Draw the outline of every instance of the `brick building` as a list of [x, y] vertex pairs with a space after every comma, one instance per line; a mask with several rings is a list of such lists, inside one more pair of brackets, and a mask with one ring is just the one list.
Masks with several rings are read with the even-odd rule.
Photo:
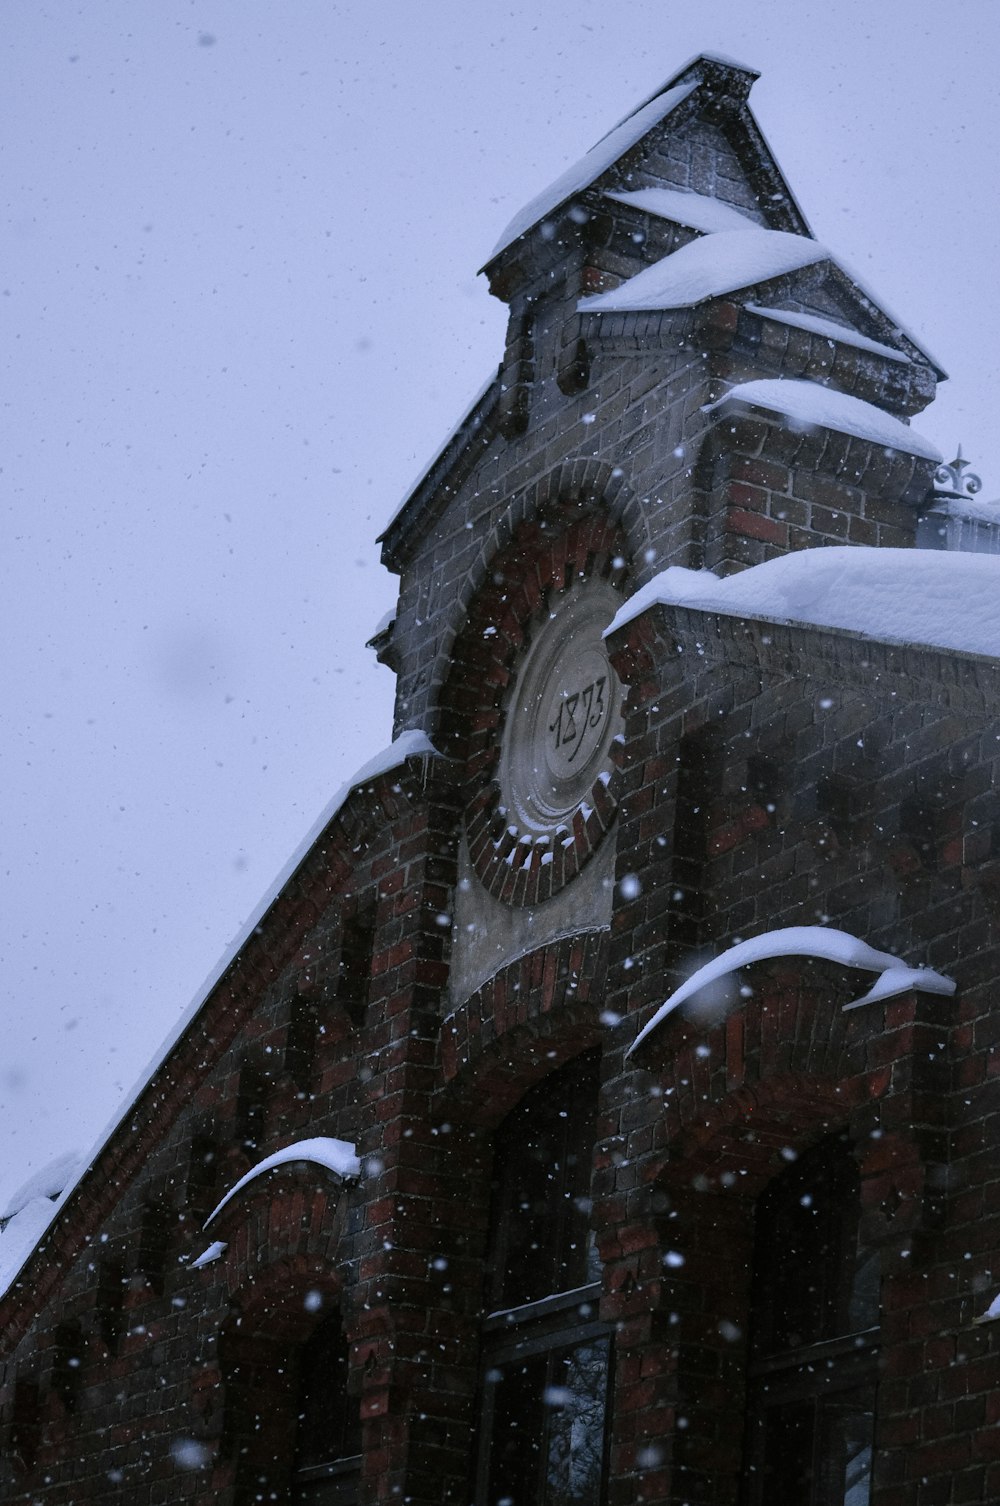
[[55, 1202], [47, 1185], [4, 1228], [8, 1286], [0, 1301], [0, 1499], [6, 1503], [163, 1502], [563, 1506], [681, 1505], [939, 1506], [1000, 1501], [1000, 1328], [987, 1317], [1000, 1283], [1000, 1015], [990, 1006], [999, 971], [1000, 816], [993, 791], [1000, 668], [971, 619], [993, 561], [915, 545], [948, 542], [962, 466], [932, 495], [939, 456], [910, 426], [944, 373], [814, 239], [747, 105], [754, 73], [721, 59], [696, 58], [512, 224], [484, 270], [511, 313], [502, 365], [384, 534], [384, 562], [401, 577], [397, 615], [372, 643], [398, 680], [396, 739], [336, 801], [276, 895], [93, 1160]]

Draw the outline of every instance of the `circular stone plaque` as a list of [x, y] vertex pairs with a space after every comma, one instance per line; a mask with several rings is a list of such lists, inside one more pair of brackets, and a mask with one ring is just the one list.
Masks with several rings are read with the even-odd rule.
[[538, 626], [517, 677], [505, 717], [498, 771], [501, 801], [510, 817], [526, 834], [556, 833], [587, 803], [597, 780], [608, 770], [609, 747], [621, 724], [619, 685], [607, 657], [602, 635], [620, 603], [617, 593], [605, 581], [589, 581], [554, 601], [547, 619]]

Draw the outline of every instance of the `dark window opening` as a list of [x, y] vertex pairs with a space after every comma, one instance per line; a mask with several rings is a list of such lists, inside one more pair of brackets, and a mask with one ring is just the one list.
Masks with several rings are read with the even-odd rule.
[[953, 781], [902, 802], [900, 809], [900, 831], [904, 839], [911, 845], [925, 870], [933, 872], [943, 865], [944, 850], [949, 841], [960, 838], [963, 825], [962, 790]]
[[249, 1059], [243, 1063], [240, 1073], [235, 1110], [235, 1137], [241, 1148], [250, 1151], [258, 1149], [263, 1138], [266, 1118], [268, 1082], [264, 1072], [257, 1060]]
[[102, 1340], [112, 1354], [116, 1353], [125, 1327], [124, 1305], [127, 1279], [122, 1262], [118, 1260], [105, 1260], [100, 1263], [96, 1302], [98, 1330]]
[[262, 1500], [287, 1502], [292, 1506], [356, 1506], [359, 1498], [361, 1439], [359, 1406], [347, 1393], [348, 1349], [341, 1331], [339, 1315], [334, 1314], [301, 1340], [273, 1331], [269, 1313], [262, 1313], [246, 1327], [232, 1325], [220, 1338], [220, 1361], [225, 1379], [225, 1409], [222, 1442], [223, 1455], [234, 1462], [233, 1506], [249, 1506]]
[[747, 1448], [744, 1506], [769, 1506], [778, 1501], [795, 1501], [797, 1506], [866, 1506], [870, 1499], [878, 1334], [879, 1273], [877, 1252], [865, 1249], [860, 1238], [860, 1183], [846, 1140], [836, 1136], [815, 1148], [772, 1183], [759, 1200], [756, 1217]]
[[194, 1217], [202, 1221], [214, 1207], [218, 1165], [218, 1148], [214, 1137], [206, 1132], [193, 1136], [190, 1150], [185, 1195], [187, 1205]]
[[307, 1095], [312, 1087], [319, 1027], [317, 1000], [299, 993], [292, 998], [285, 1050], [285, 1068], [300, 1093]]
[[746, 789], [756, 802], [764, 806], [768, 815], [775, 815], [778, 803], [784, 791], [784, 779], [782, 770], [775, 760], [759, 755], [751, 755], [748, 760]]
[[375, 936], [375, 906], [373, 898], [356, 901], [352, 909], [345, 911], [342, 923], [341, 944], [337, 991], [338, 1002], [344, 1007], [353, 1021], [357, 1024], [363, 1018], [369, 998], [371, 967]]
[[502, 1126], [497, 1136], [486, 1290], [489, 1313], [483, 1324], [480, 1440], [476, 1485], [476, 1506], [601, 1506], [605, 1495], [611, 1343], [608, 1327], [597, 1320], [600, 1270], [590, 1223], [590, 1178], [595, 1129], [598, 1084], [596, 1056], [587, 1055], [533, 1088]]
[[671, 953], [676, 956], [694, 949], [703, 942], [707, 910], [707, 875], [712, 808], [721, 788], [722, 760], [719, 736], [711, 729], [704, 729], [682, 738], [677, 755], [678, 768], [673, 846], [674, 861], [675, 915], [671, 930]]
[[292, 1499], [294, 1506], [354, 1506], [358, 1499], [361, 1458], [361, 1429], [359, 1409], [348, 1396], [348, 1346], [341, 1332], [339, 1314], [329, 1317], [302, 1346], [299, 1359], [296, 1438], [292, 1476], [293, 1480]]
[[839, 844], [846, 847], [854, 842], [866, 839], [870, 833], [871, 821], [872, 783], [854, 777], [831, 775], [820, 780], [817, 786], [817, 808], [828, 824]]
[[172, 1210], [162, 1201], [147, 1203], [143, 1211], [137, 1255], [137, 1268], [156, 1295], [162, 1295], [164, 1289], [168, 1249], [173, 1227], [174, 1217]]
[[74, 1320], [59, 1324], [55, 1330], [52, 1381], [53, 1390], [67, 1412], [72, 1413], [76, 1411], [79, 1401], [83, 1378], [84, 1342], [79, 1323]]
[[11, 1455], [17, 1467], [23, 1472], [33, 1468], [37, 1460], [41, 1434], [41, 1394], [37, 1380], [23, 1377], [17, 1380], [14, 1390], [13, 1413], [9, 1437]]

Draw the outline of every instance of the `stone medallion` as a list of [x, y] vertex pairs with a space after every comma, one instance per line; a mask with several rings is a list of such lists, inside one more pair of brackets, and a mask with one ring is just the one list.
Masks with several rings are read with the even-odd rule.
[[549, 599], [534, 621], [504, 704], [498, 763], [491, 786], [477, 799], [469, 826], [470, 854], [479, 876], [495, 896], [515, 905], [534, 904], [549, 896], [576, 873], [602, 839], [614, 815], [612, 747], [622, 725], [621, 688], [609, 662], [602, 635], [620, 604], [620, 596], [605, 579], [588, 579]]
[[608, 753], [613, 736], [620, 728], [619, 690], [601, 635], [619, 605], [617, 594], [605, 583], [597, 580], [557, 599], [548, 619], [535, 634], [518, 674], [504, 720], [499, 767], [500, 801], [522, 832], [555, 835], [587, 800], [600, 773], [608, 771]]

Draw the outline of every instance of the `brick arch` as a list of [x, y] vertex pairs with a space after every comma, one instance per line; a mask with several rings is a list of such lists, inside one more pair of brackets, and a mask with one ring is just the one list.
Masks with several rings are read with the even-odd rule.
[[739, 1176], [739, 1196], [751, 1203], [782, 1166], [828, 1134], [857, 1127], [857, 1110], [866, 1110], [871, 1100], [866, 1081], [856, 1078], [841, 1080], [817, 1078], [804, 1073], [778, 1074], [752, 1087], [734, 1088], [716, 1103], [681, 1116], [682, 1124], [668, 1155], [650, 1170], [651, 1177], [659, 1187], [691, 1187], [697, 1178], [698, 1190], [706, 1192], [732, 1174]]
[[[808, 1122], [816, 1110], [841, 1118], [858, 1107], [881, 1098], [890, 1086], [889, 1058], [868, 1049], [868, 1042], [885, 1036], [882, 1008], [845, 1012], [843, 1006], [870, 984], [870, 976], [819, 959], [784, 957], [754, 964], [740, 971], [752, 984], [753, 992], [732, 1002], [721, 1014], [705, 1019], [681, 1008], [644, 1042], [634, 1061], [649, 1073], [650, 1091], [662, 1098], [663, 1110], [657, 1117], [653, 1147], [664, 1156], [680, 1154], [678, 1146], [696, 1142], [702, 1126], [718, 1115], [759, 1114], [764, 1103], [783, 1121], [791, 1122], [800, 1111]], [[779, 1107], [779, 1094], [785, 1094], [786, 1108]]]
[[442, 629], [430, 679], [442, 689], [432, 707], [434, 737], [447, 730], [450, 687], [450, 667], [457, 638], [462, 635], [472, 605], [486, 585], [497, 562], [520, 538], [539, 537], [548, 531], [559, 531], [569, 519], [590, 514], [605, 517], [621, 534], [624, 557], [639, 560], [650, 541], [640, 504], [628, 485], [622, 468], [594, 458], [562, 462], [517, 493], [493, 524], [480, 547], [476, 561], [460, 583], [450, 624]]
[[438, 654], [438, 665], [443, 670], [437, 683], [445, 684], [452, 646], [471, 604], [487, 580], [495, 562], [526, 525], [550, 526], [564, 516], [569, 506], [578, 512], [601, 512], [621, 528], [629, 557], [639, 558], [649, 541], [641, 509], [626, 481], [622, 468], [595, 458], [561, 462], [517, 493], [493, 524], [482, 543], [476, 561], [460, 585], [453, 621], [460, 625], [443, 632]]
[[264, 1300], [277, 1312], [281, 1290], [318, 1290], [336, 1297], [340, 1292], [339, 1255], [349, 1193], [329, 1173], [314, 1165], [302, 1170], [297, 1163], [288, 1163], [250, 1184], [232, 1200], [212, 1224], [211, 1233], [227, 1245], [222, 1262], [226, 1290], [230, 1303], [248, 1312]]
[[608, 934], [596, 931], [577, 934], [534, 951], [501, 969], [443, 1021], [441, 1035], [441, 1088], [434, 1108], [437, 1116], [492, 1129], [515, 1106], [528, 1087], [575, 1056], [599, 1043], [605, 1030], [600, 1019], [607, 968]]
[[300, 1347], [323, 1321], [338, 1313], [343, 1326], [343, 1274], [337, 1255], [347, 1198], [343, 1187], [318, 1185], [317, 1176], [287, 1167], [251, 1185], [226, 1208], [218, 1220], [217, 1236], [228, 1240], [223, 1269], [230, 1311], [218, 1334], [217, 1365], [211, 1375], [202, 1375], [194, 1404], [210, 1423], [212, 1411], [223, 1401], [220, 1446], [211, 1475], [211, 1500], [223, 1498], [244, 1506], [259, 1498], [263, 1480], [272, 1499], [287, 1499], [293, 1455]]
[[[666, 1021], [642, 1053], [647, 1072], [633, 1082], [633, 1108], [613, 1166], [600, 1182], [594, 1208], [606, 1280], [605, 1308], [627, 1334], [620, 1360], [657, 1376], [647, 1418], [636, 1419], [641, 1430], [668, 1414], [663, 1461], [673, 1499], [702, 1498], [707, 1480], [718, 1506], [736, 1506], [742, 1469], [741, 1417], [745, 1398], [748, 1335], [754, 1309], [753, 1247], [755, 1204], [766, 1185], [796, 1158], [829, 1135], [845, 1133], [860, 1174], [863, 1228], [869, 1244], [888, 1243], [893, 1231], [870, 1220], [882, 1195], [880, 1156], [894, 1156], [894, 1176], [911, 1174], [916, 1148], [891, 1134], [873, 1140], [882, 1119], [892, 1119], [893, 1077], [873, 1043], [887, 1039], [884, 1009], [843, 1013], [841, 1005], [857, 995], [856, 977], [827, 963], [781, 959], [745, 970], [755, 992], [737, 1000], [721, 1018], [700, 1022], [680, 1014]], [[616, 1458], [634, 1462], [632, 1439], [622, 1432], [615, 1440]], [[673, 1417], [684, 1417], [684, 1429], [673, 1429]]]
[[464, 768], [470, 857], [481, 881], [494, 898], [517, 907], [542, 903], [580, 871], [611, 829], [617, 810], [617, 745], [612, 749], [584, 798], [555, 838], [518, 825], [515, 814], [505, 811], [496, 775], [507, 704], [524, 650], [548, 621], [551, 601], [579, 579], [604, 580], [620, 591], [630, 576], [631, 546], [619, 512], [607, 502], [608, 489], [621, 491], [622, 483], [607, 465], [589, 462], [593, 475], [580, 477], [577, 467], [560, 467], [527, 493], [535, 500], [529, 514], [509, 533], [497, 525], [493, 550], [483, 550], [480, 569], [464, 581], [459, 624], [446, 638], [448, 664], [442, 667], [443, 689], [436, 709], [435, 744]]

